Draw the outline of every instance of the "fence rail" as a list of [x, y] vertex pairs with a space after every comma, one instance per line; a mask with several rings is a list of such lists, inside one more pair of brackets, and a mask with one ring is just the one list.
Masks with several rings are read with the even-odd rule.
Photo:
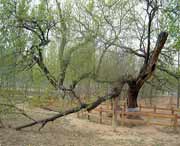
[[[126, 108], [125, 104], [121, 104], [119, 109], [114, 111], [113, 107], [108, 106], [110, 105], [102, 104], [101, 106], [95, 109], [90, 112], [83, 112], [82, 114], [86, 115], [89, 120], [93, 117], [97, 118], [99, 123], [102, 124], [105, 117], [104, 118], [103, 113], [110, 114], [112, 115], [111, 118], [112, 123], [117, 123], [117, 121], [118, 121], [117, 118], [113, 118], [113, 116], [118, 117], [119, 117], [120, 120], [119, 121], [121, 125], [123, 125], [127, 123], [131, 123], [140, 124], [150, 125], [167, 126], [174, 127], [175, 131], [180, 124], [178, 124], [178, 119], [180, 119], [180, 115], [178, 115], [179, 109], [169, 108], [160, 107], [154, 106], [150, 106], [140, 105], [139, 108], [139, 112], [126, 112]], [[147, 119], [141, 119], [141, 120], [134, 118], [128, 118], [131, 117], [139, 117], [137, 116], [142, 117]], [[158, 112], [161, 110], [162, 111], [167, 111], [170, 113], [162, 113]], [[157, 123], [157, 120], [160, 120], [160, 119], [164, 119], [164, 120], [160, 122], [158, 121]], [[153, 111], [146, 111], [143, 109], [148, 109]], [[78, 112], [78, 117], [80, 116]], [[116, 122], [113, 120], [117, 120]], [[156, 121], [152, 121], [155, 120], [156, 120]]]

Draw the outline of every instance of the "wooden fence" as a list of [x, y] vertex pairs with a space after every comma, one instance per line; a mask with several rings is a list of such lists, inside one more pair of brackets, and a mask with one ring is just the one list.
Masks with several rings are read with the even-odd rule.
[[[85, 115], [90, 121], [91, 117], [94, 117], [99, 120], [97, 121], [101, 124], [102, 124], [105, 117], [103, 115], [104, 112], [106, 115], [110, 114], [112, 115], [110, 120], [114, 128], [116, 128], [118, 122], [120, 122], [121, 125], [125, 125], [127, 123], [141, 124], [150, 125], [167, 126], [174, 127], [175, 131], [179, 125], [178, 120], [180, 117], [177, 112], [180, 112], [179, 109], [169, 108], [159, 107], [155, 106], [151, 106], [139, 105], [139, 111], [137, 112], [126, 112], [126, 104], [124, 103], [122, 104], [121, 104], [119, 109], [113, 107], [108, 105], [103, 104], [99, 107], [90, 112], [82, 112], [81, 115]], [[157, 122], [157, 120], [161, 120], [159, 119], [164, 119], [163, 121]], [[139, 117], [144, 119], [137, 119], [134, 117]], [[80, 113], [78, 113], [78, 117], [80, 117]], [[145, 110], [147, 109], [148, 111]]]
[[156, 113], [160, 111], [164, 111], [169, 112], [172, 114], [174, 114], [178, 112], [180, 112], [180, 109], [177, 109], [173, 107], [170, 108], [158, 107], [156, 105], [152, 106], [148, 106], [142, 105], [140, 103], [139, 107], [139, 111], [142, 111], [142, 109], [147, 109], [152, 110], [152, 112]]

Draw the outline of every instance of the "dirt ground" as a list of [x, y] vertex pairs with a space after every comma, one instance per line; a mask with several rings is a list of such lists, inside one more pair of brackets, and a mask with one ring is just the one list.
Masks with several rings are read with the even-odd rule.
[[175, 133], [172, 128], [162, 127], [145, 126], [127, 127], [118, 127], [115, 133], [111, 126], [105, 125], [101, 125], [96, 123], [90, 122], [85, 119], [77, 119], [76, 114], [72, 114], [63, 118], [50, 123], [44, 128], [39, 132], [37, 126], [32, 128], [28, 128], [21, 131], [17, 131], [10, 129], [0, 129], [0, 146], [180, 146], [180, 129]]
[[[12, 129], [0, 128], [0, 146], [180, 146], [180, 127], [178, 127], [177, 131], [174, 131], [173, 128], [164, 127], [146, 126], [123, 127], [121, 126], [117, 127], [116, 132], [114, 132], [112, 126], [97, 124], [99, 123], [90, 122], [86, 119], [78, 119], [76, 114], [73, 114], [49, 123], [39, 132], [38, 129], [40, 125], [22, 130], [23, 131], [16, 131]], [[25, 109], [26, 113], [30, 114], [32, 116], [37, 119], [41, 119], [45, 117], [55, 114], [49, 111], [45, 111], [39, 108], [30, 108], [23, 105], [19, 105], [19, 107]], [[21, 125], [24, 123], [29, 122], [24, 119], [13, 117], [11, 119], [7, 120], [5, 124], [10, 124], [14, 126]]]

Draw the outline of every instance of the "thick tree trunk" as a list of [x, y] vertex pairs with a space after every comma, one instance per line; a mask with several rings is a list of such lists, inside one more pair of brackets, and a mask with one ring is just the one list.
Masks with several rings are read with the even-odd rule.
[[[137, 101], [138, 95], [140, 88], [136, 87], [138, 85], [134, 84], [136, 85], [131, 86], [133, 85], [129, 86], [128, 93], [128, 101], [127, 99], [128, 103], [127, 108], [127, 112], [138, 112], [139, 110]], [[128, 115], [127, 118], [132, 119], [141, 119], [141, 117], [139, 116]]]
[[136, 83], [136, 81], [133, 81], [128, 84], [129, 86], [128, 90], [127, 103], [128, 103], [127, 107], [128, 107], [127, 111], [131, 112], [139, 110], [137, 108], [138, 106], [137, 101], [138, 95], [140, 88]]
[[149, 58], [148, 62], [145, 62], [140, 71], [138, 76], [136, 78], [132, 78], [127, 81], [129, 82], [127, 82], [129, 86], [128, 93], [128, 111], [132, 112], [134, 111], [138, 111], [137, 107], [138, 107], [137, 103], [137, 99], [139, 91], [145, 82], [146, 81], [151, 77], [155, 70], [159, 55], [167, 39], [168, 33], [164, 32], [161, 32], [158, 37], [155, 48], [154, 49], [152, 54], [147, 58]]
[[139, 90], [135, 88], [129, 88], [128, 91], [128, 100], [127, 98], [128, 104], [128, 108], [137, 108], [138, 106], [137, 102], [137, 98]]

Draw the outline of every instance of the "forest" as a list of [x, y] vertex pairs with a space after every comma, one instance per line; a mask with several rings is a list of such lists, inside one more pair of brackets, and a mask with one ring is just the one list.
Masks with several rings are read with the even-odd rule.
[[[105, 145], [124, 146], [143, 146], [147, 145], [154, 146], [167, 145], [176, 146], [180, 145], [180, 140], [176, 140], [180, 132], [180, 106], [180, 25], [180, 0], [0, 0], [0, 146], [88, 146], [107, 146]], [[124, 118], [148, 122], [152, 119], [161, 115], [163, 118], [172, 117], [171, 124], [172, 122], [176, 132], [169, 134], [173, 128], [139, 125], [130, 125], [124, 126]], [[100, 110], [100, 124], [90, 121], [90, 113]], [[109, 118], [111, 117], [113, 128], [107, 126], [102, 124], [103, 112], [111, 112], [104, 117]], [[146, 137], [137, 136], [137, 138], [132, 138], [128, 136], [141, 134], [142, 130], [144, 135], [149, 137], [148, 133], [158, 133], [158, 138], [151, 137], [150, 144]], [[148, 111], [141, 109], [149, 106], [154, 110], [151, 119], [145, 116], [151, 116]], [[158, 113], [158, 108], [162, 110], [166, 108], [170, 110], [171, 114], [163, 112]], [[122, 131], [128, 131], [123, 140]], [[79, 118], [80, 113], [85, 114], [84, 118]], [[166, 134], [167, 139], [163, 140], [163, 134]], [[115, 139], [108, 137], [108, 133]], [[53, 139], [52, 132], [56, 138]], [[87, 113], [88, 120], [85, 118]], [[37, 139], [33, 138], [36, 134]]]

